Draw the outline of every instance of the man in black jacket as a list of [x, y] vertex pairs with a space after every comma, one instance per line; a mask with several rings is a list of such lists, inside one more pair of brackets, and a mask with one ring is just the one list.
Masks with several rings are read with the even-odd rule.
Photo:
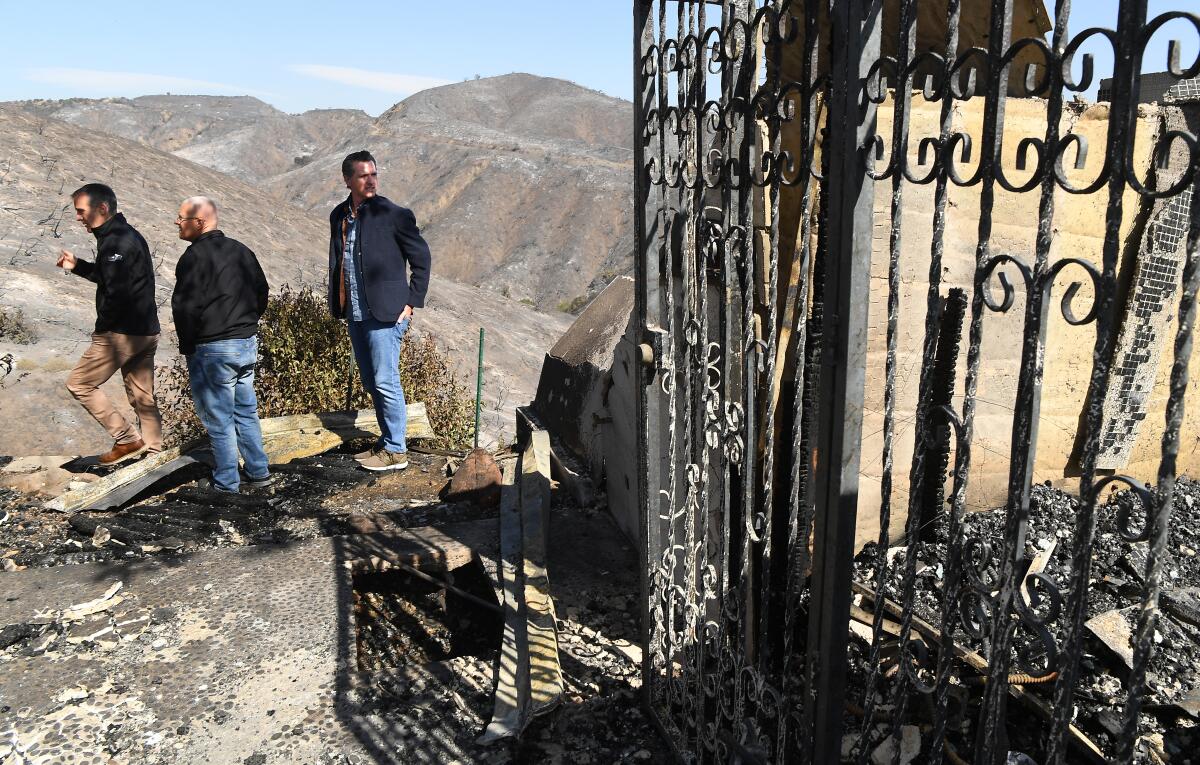
[[375, 159], [365, 150], [349, 154], [342, 163], [342, 174], [350, 195], [330, 213], [329, 278], [329, 305], [333, 316], [345, 319], [363, 386], [372, 397], [382, 436], [374, 448], [355, 456], [365, 469], [377, 471], [407, 468], [406, 406], [399, 373], [400, 344], [416, 308], [423, 307], [429, 281], [431, 258], [429, 248], [421, 235], [412, 212], [377, 194], [378, 178]]
[[[237, 492], [242, 484], [257, 487], [269, 484], [268, 460], [264, 450], [254, 387], [254, 374], [257, 357], [257, 324], [267, 305], [268, 284], [254, 253], [241, 243], [224, 235], [218, 228], [217, 207], [208, 197], [198, 196], [183, 201], [176, 221], [181, 239], [191, 242], [177, 263], [172, 308], [181, 353], [186, 356], [194, 405], [198, 416], [209, 435], [214, 458], [213, 487], [220, 491]], [[245, 466], [245, 479], [238, 474], [239, 451]]]
[[[115, 194], [106, 184], [90, 183], [72, 193], [77, 220], [97, 239], [97, 256], [95, 264], [62, 249], [56, 265], [96, 284], [96, 322], [90, 345], [68, 377], [66, 388], [115, 440], [112, 449], [98, 457], [101, 464], [114, 465], [148, 451], [161, 450], [161, 416], [154, 399], [154, 361], [160, 330], [155, 299], [154, 266], [146, 241], [118, 212]], [[138, 420], [137, 426], [127, 421], [99, 388], [120, 369], [129, 402]]]

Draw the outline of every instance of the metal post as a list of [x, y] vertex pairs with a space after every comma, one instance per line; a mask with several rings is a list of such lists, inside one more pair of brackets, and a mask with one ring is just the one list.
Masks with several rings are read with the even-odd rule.
[[828, 125], [827, 184], [826, 321], [820, 367], [813, 487], [815, 491], [814, 559], [808, 653], [810, 685], [805, 711], [813, 736], [812, 763], [839, 762], [845, 686], [852, 558], [854, 551], [866, 357], [869, 279], [873, 229], [873, 183], [867, 175], [863, 148], [876, 129], [876, 105], [864, 97], [863, 88], [869, 66], [879, 57], [882, 4], [868, 0], [844, 0], [831, 5], [831, 76], [841, 87], [832, 87]]
[[475, 405], [474, 442], [474, 448], [479, 449], [479, 437], [481, 413], [482, 387], [483, 364], [484, 354], [484, 338], [485, 332], [482, 326], [479, 331], [477, 382]]
[[[657, 397], [651, 387], [661, 360], [661, 345], [651, 340], [653, 331], [660, 326], [658, 267], [649, 263], [658, 248], [659, 223], [657, 206], [651, 200], [651, 185], [647, 163], [651, 156], [661, 159], [660, 136], [652, 140], [647, 131], [650, 115], [657, 105], [658, 57], [655, 52], [654, 4], [649, 0], [635, 0], [633, 4], [633, 70], [634, 224], [637, 247], [635, 254], [635, 325], [639, 340], [636, 370], [635, 396], [637, 419], [638, 500], [642, 538], [639, 545], [643, 661], [642, 665], [644, 702], [650, 708], [654, 685], [651, 644], [651, 607], [650, 562], [657, 551], [656, 519], [658, 514], [651, 504], [658, 501], [658, 489], [661, 480], [660, 433], [657, 423], [660, 415]], [[650, 717], [660, 724], [656, 716]]]

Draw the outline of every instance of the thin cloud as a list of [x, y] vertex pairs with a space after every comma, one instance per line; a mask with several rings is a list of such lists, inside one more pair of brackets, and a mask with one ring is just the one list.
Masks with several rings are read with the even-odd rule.
[[451, 80], [413, 75], [365, 70], [356, 68], [309, 64], [291, 65], [291, 71], [311, 77], [350, 86], [387, 93], [408, 95], [429, 88], [450, 84]]
[[80, 92], [100, 93], [105, 95], [128, 94], [137, 95], [170, 92], [177, 93], [235, 95], [249, 94], [264, 95], [243, 87], [224, 83], [162, 75], [131, 72], [108, 71], [60, 67], [30, 69], [26, 73], [26, 80], [68, 88]]

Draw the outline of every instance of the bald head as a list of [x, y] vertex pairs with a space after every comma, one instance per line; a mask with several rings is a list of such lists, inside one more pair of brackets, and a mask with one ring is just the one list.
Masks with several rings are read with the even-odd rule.
[[204, 196], [193, 196], [184, 200], [180, 208], [176, 223], [179, 228], [179, 235], [182, 240], [193, 241], [206, 232], [216, 229], [218, 224], [218, 218], [216, 205], [211, 198]]

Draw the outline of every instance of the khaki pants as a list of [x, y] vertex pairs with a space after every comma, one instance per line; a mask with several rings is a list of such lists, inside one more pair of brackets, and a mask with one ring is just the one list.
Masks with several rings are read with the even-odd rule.
[[[140, 336], [106, 332], [93, 334], [91, 343], [69, 375], [66, 386], [70, 392], [119, 445], [143, 439], [150, 451], [160, 451], [162, 442], [161, 417], [154, 398], [154, 357], [158, 344], [159, 335]], [[122, 375], [127, 397], [139, 422], [141, 432], [115, 409], [111, 401], [99, 388], [119, 370]]]

